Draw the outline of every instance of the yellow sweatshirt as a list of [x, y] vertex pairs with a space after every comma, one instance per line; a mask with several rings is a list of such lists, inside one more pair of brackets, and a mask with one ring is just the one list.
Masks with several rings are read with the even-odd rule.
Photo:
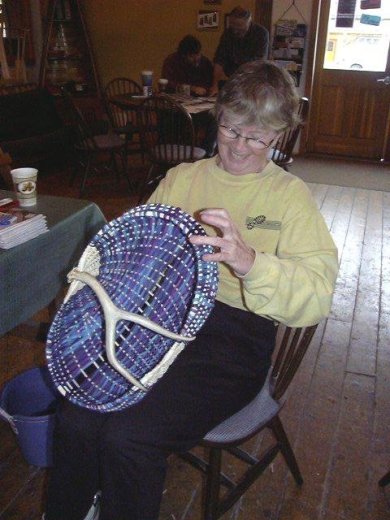
[[[317, 323], [329, 313], [338, 267], [337, 250], [321, 214], [309, 190], [303, 181], [270, 162], [262, 172], [237, 176], [232, 175], [217, 166], [215, 157], [193, 163], [182, 164], [170, 170], [148, 201], [178, 206], [199, 220], [196, 213], [205, 208], [225, 208], [240, 231], [244, 241], [256, 251], [256, 259], [250, 271], [244, 277], [237, 277], [226, 264], [219, 264], [220, 280], [217, 299], [225, 304], [252, 312], [294, 327], [307, 326]], [[212, 227], [202, 224], [208, 234], [215, 235], [216, 231]]]

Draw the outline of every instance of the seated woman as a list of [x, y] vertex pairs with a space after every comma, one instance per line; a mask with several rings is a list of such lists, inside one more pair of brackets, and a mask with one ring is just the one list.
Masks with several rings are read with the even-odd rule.
[[157, 520], [169, 454], [190, 449], [200, 441], [208, 431], [246, 405], [261, 389], [270, 366], [276, 331], [275, 322], [301, 327], [317, 323], [329, 313], [338, 267], [336, 248], [323, 219], [306, 185], [299, 179], [267, 160], [267, 151], [279, 134], [297, 123], [298, 97], [290, 75], [269, 62], [252, 62], [242, 66], [227, 82], [218, 95], [215, 114], [218, 126], [218, 156], [190, 164], [183, 164], [170, 170], [149, 200], [178, 206], [202, 222], [209, 236], [192, 236], [192, 244], [210, 244], [216, 251], [203, 257], [207, 261], [219, 263], [220, 283], [215, 307], [195, 340], [186, 347], [163, 377], [151, 388], [142, 401], [124, 411], [103, 414], [86, 410], [64, 401], [60, 407], [55, 438], [55, 463], [48, 488], [47, 520], [82, 520], [89, 509], [95, 492], [101, 490], [100, 520]]

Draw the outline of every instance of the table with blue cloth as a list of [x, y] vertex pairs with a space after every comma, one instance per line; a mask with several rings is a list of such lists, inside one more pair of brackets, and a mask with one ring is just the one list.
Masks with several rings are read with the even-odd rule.
[[[66, 275], [77, 263], [83, 251], [90, 240], [101, 228], [106, 222], [104, 215], [96, 204], [87, 201], [62, 197], [39, 195], [36, 205], [28, 208], [31, 212], [46, 214], [49, 231], [24, 243], [7, 250], [0, 249], [0, 336], [32, 317], [35, 313], [48, 306], [55, 298], [66, 282]], [[0, 190], [0, 199], [10, 197], [15, 198], [14, 192]]]

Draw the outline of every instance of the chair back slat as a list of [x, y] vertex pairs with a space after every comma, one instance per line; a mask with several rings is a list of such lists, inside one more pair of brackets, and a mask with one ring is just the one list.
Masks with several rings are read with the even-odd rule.
[[97, 146], [95, 142], [93, 133], [83, 114], [75, 102], [72, 96], [66, 88], [62, 88], [62, 94], [71, 122], [74, 145], [79, 148], [89, 151], [97, 151]]
[[287, 389], [298, 369], [306, 352], [316, 330], [318, 325], [309, 326], [305, 328], [292, 328], [279, 325], [278, 340], [282, 334], [279, 344], [275, 350], [275, 356], [272, 373], [273, 387], [273, 397], [277, 400], [281, 398]]
[[182, 106], [166, 96], [153, 96], [146, 99], [139, 108], [138, 113], [138, 125], [140, 129], [143, 146], [151, 161], [163, 165], [174, 165], [183, 162], [194, 162], [194, 156], [195, 134], [191, 116]]
[[289, 130], [283, 133], [276, 142], [273, 147], [269, 158], [278, 165], [282, 167], [286, 166], [291, 161], [294, 148], [302, 129], [306, 123], [309, 109], [309, 99], [306, 97], [301, 97], [299, 105], [298, 112], [300, 119], [300, 123], [292, 129]]
[[113, 97], [126, 94], [135, 95], [142, 95], [142, 88], [138, 83], [131, 79], [123, 77], [112, 79], [104, 88], [103, 97], [106, 106], [106, 110], [113, 128], [120, 128], [125, 126], [129, 121], [135, 126], [137, 122], [136, 110], [128, 109], [129, 110], [124, 110], [112, 102]]

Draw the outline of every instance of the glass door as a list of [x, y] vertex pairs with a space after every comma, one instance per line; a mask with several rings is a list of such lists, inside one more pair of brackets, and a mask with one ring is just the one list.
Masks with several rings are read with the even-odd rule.
[[307, 136], [307, 151], [317, 153], [380, 161], [390, 161], [390, 68], [389, 53], [390, 31], [390, 0], [321, 0], [317, 16], [318, 28], [313, 86], [311, 94], [311, 108]]

